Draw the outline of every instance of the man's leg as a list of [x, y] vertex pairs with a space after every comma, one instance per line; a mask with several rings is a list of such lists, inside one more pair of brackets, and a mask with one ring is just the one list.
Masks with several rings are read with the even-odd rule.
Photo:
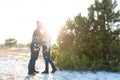
[[35, 70], [35, 63], [38, 57], [39, 53], [39, 51], [37, 52], [34, 51], [33, 47], [34, 47], [32, 43], [30, 46], [31, 54], [31, 58], [28, 65], [28, 74], [30, 74], [34, 75], [34, 72], [38, 72]]
[[30, 59], [28, 67], [28, 74], [33, 74], [34, 76], [34, 68], [35, 60], [34, 59]]
[[34, 66], [34, 71], [35, 73], [39, 73], [40, 72], [35, 69], [36, 60], [37, 60], [39, 55], [39, 51], [37, 52], [35, 52], [35, 59], [34, 57], [35, 61]]

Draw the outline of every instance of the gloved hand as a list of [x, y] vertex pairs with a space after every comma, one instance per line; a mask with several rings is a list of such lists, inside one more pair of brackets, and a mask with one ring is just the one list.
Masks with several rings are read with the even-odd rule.
[[40, 45], [38, 44], [34, 44], [34, 51], [39, 51], [40, 47]]

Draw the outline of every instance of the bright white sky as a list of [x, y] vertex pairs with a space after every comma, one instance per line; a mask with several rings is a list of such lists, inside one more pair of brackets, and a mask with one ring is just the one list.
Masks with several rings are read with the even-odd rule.
[[[25, 43], [25, 44], [31, 41], [32, 36], [33, 32], [36, 28], [36, 21], [38, 20], [42, 22], [51, 30], [52, 38], [53, 38], [52, 42], [54, 43], [56, 38], [56, 36], [61, 25], [62, 26], [68, 18], [73, 18], [73, 17], [81, 12], [83, 16], [86, 16], [87, 14], [87, 9], [90, 5], [94, 3], [94, 0], [0, 0], [0, 44], [5, 42], [5, 39], [12, 38], [18, 40], [18, 43]], [[120, 0], [117, 0], [119, 3], [117, 4], [120, 4], [120, 2]], [[120, 5], [117, 7], [120, 8]]]

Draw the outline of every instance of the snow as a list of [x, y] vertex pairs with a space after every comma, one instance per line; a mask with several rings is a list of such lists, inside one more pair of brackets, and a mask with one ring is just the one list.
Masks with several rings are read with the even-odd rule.
[[[0, 50], [0, 80], [120, 80], [120, 72], [118, 72], [112, 73], [114, 72], [99, 71], [95, 73], [88, 71], [84, 72], [72, 71], [64, 71], [64, 70], [62, 71], [58, 70], [54, 73], [45, 74], [41, 74], [41, 73], [44, 69], [44, 61], [42, 57], [42, 54], [40, 54], [40, 58], [37, 60], [36, 65], [37, 71], [38, 69], [40, 73], [35, 75], [36, 76], [29, 75], [27, 74], [28, 70], [29, 69], [27, 69], [30, 56], [30, 53], [29, 49], [25, 48], [23, 49], [15, 49], [5, 50], [7, 51], [3, 50]], [[51, 72], [51, 67], [50, 70]]]

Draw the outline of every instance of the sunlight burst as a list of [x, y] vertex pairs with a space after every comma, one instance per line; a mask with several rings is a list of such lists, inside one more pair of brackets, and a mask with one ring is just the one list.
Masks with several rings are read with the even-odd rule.
[[58, 35], [61, 24], [59, 23], [54, 23], [54, 21], [50, 20], [52, 21], [47, 21], [47, 19], [44, 23], [46, 28], [49, 32], [51, 37], [52, 37], [52, 44], [55, 44], [56, 43], [57, 35]]

